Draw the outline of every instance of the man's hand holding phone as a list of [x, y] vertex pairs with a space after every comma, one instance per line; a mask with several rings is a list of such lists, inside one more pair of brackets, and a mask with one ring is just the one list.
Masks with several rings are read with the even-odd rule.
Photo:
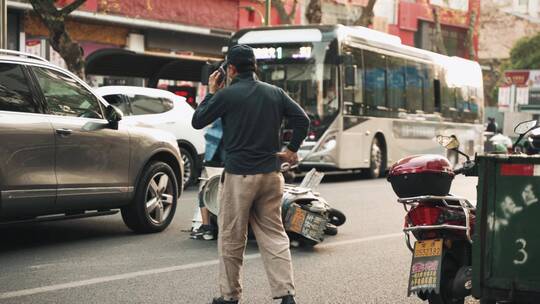
[[224, 74], [218, 69], [211, 74], [209, 78], [209, 93], [214, 94], [220, 89], [223, 88], [225, 83]]

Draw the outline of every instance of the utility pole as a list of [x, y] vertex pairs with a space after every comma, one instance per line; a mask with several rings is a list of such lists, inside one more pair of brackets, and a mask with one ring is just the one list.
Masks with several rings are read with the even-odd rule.
[[7, 49], [7, 5], [6, 0], [0, 0], [0, 49]]
[[[271, 0], [266, 0], [265, 9], [266, 7], [265, 16], [265, 25], [268, 26], [270, 25], [271, 11]], [[0, 0], [1, 1], [3, 0]]]

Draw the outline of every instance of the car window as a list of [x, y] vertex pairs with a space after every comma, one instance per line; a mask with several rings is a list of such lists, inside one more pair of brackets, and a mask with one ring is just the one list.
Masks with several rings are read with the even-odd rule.
[[94, 118], [103, 118], [99, 102], [95, 96], [88, 90], [70, 77], [56, 71], [44, 68], [34, 67], [33, 69], [43, 93], [49, 110], [54, 115]]
[[129, 105], [123, 95], [119, 94], [112, 94], [110, 95], [106, 95], [102, 96], [108, 103], [115, 106], [122, 111], [124, 115], [130, 115], [130, 112]]
[[16, 64], [0, 63], [0, 110], [7, 111], [36, 113], [38, 110], [32, 96], [31, 91], [28, 85], [29, 82], [25, 75], [21, 66]]
[[134, 115], [157, 114], [167, 112], [173, 108], [173, 102], [166, 98], [153, 97], [144, 95], [133, 95], [135, 96], [130, 96], [131, 106], [132, 111]]

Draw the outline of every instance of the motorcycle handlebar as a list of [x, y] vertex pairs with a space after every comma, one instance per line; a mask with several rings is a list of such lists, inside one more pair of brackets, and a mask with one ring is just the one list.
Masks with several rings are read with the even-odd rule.
[[473, 169], [475, 167], [475, 163], [472, 161], [466, 161], [461, 168], [454, 170], [455, 175], [461, 174], [465, 174], [469, 171]]

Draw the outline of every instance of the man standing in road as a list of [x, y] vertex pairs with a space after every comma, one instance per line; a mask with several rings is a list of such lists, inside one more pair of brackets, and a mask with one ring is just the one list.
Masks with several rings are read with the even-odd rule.
[[[223, 142], [226, 154], [225, 167], [221, 182], [220, 206], [218, 220], [219, 232], [218, 241], [220, 264], [220, 283], [221, 297], [213, 299], [213, 304], [236, 304], [241, 297], [242, 289], [240, 277], [247, 237], [248, 222], [250, 224], [257, 240], [270, 285], [273, 299], [281, 299], [281, 304], [294, 304], [295, 289], [293, 279], [289, 240], [284, 229], [281, 217], [281, 201], [283, 193], [283, 176], [279, 171], [281, 162], [295, 163], [299, 160], [296, 153], [307, 134], [309, 120], [305, 112], [281, 89], [256, 79], [256, 60], [252, 49], [245, 45], [238, 45], [231, 48], [226, 59], [228, 77], [231, 81], [229, 86], [223, 89], [225, 80], [220, 82], [219, 70], [210, 75], [209, 93], [194, 113], [192, 124], [194, 128], [200, 129], [221, 117], [223, 124]], [[290, 125], [293, 129], [293, 136], [285, 151], [280, 152], [280, 129], [283, 118], [287, 118]]]

